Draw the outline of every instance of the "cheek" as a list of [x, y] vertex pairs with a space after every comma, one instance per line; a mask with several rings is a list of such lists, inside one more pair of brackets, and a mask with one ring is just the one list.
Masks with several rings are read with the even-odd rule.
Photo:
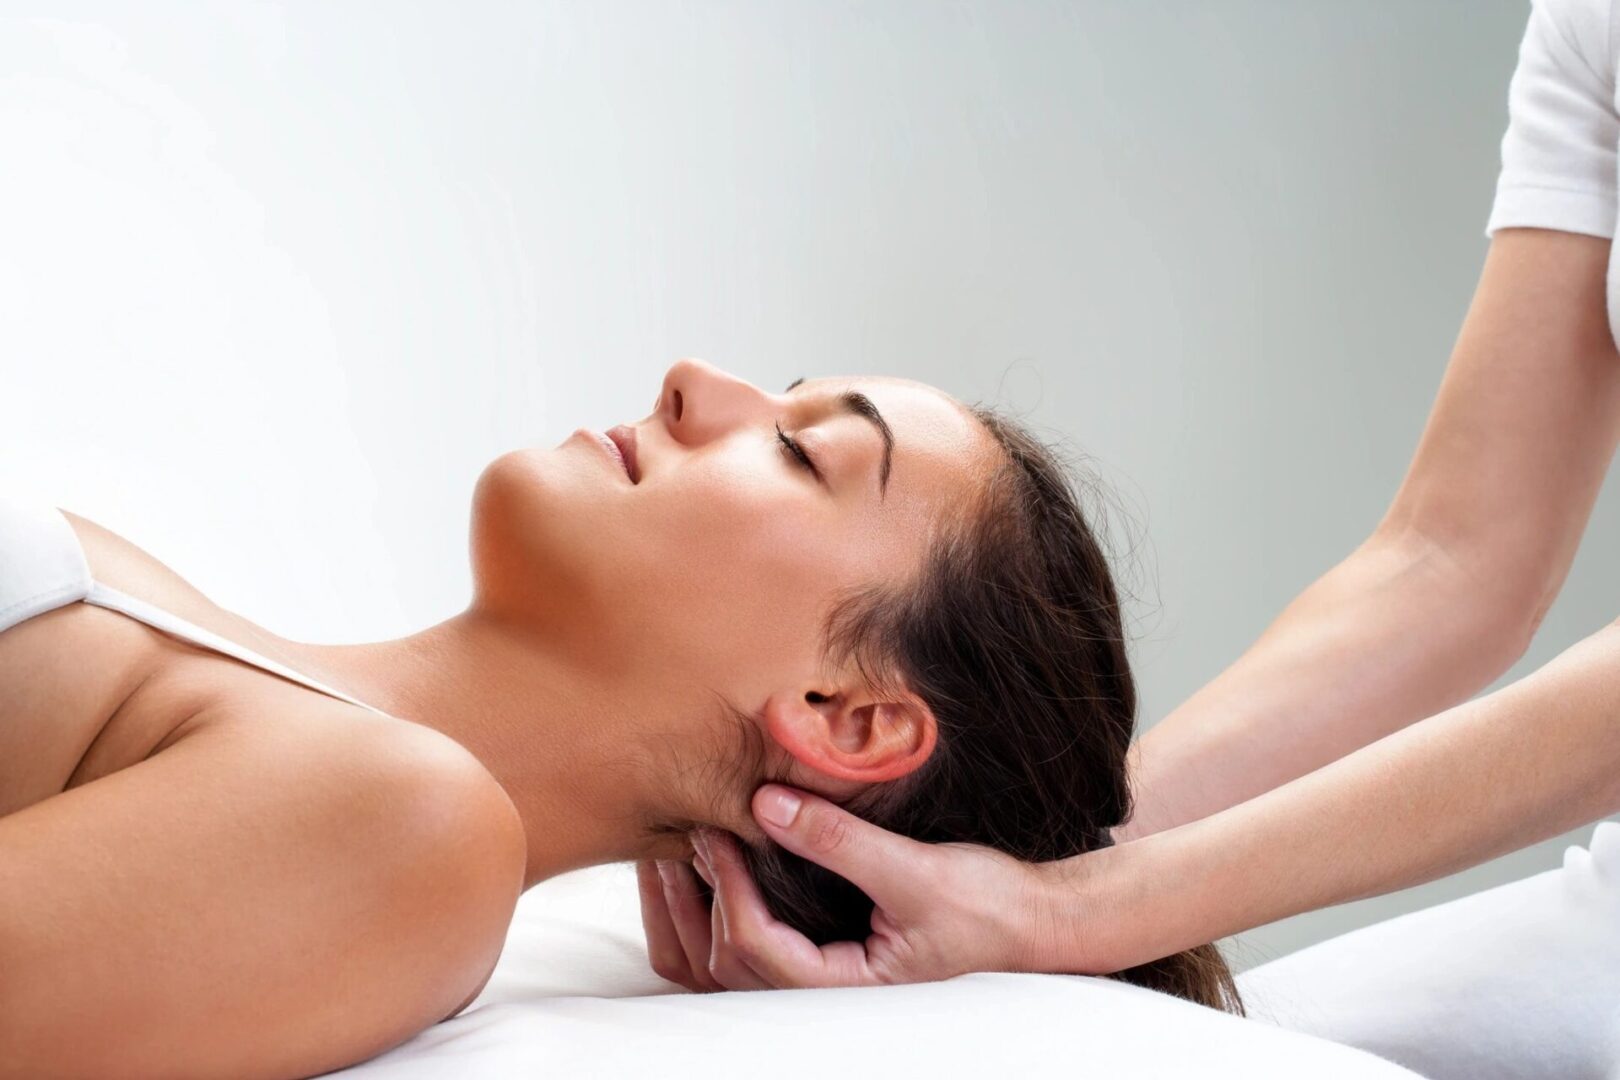
[[847, 544], [834, 509], [818, 492], [768, 477], [753, 476], [733, 470], [724, 476], [696, 473], [660, 505], [647, 507], [636, 558], [643, 602], [651, 596], [661, 608], [657, 617], [718, 649], [745, 650], [751, 656], [802, 649], [804, 622], [819, 624], [820, 609], [847, 576], [842, 556]]
[[754, 567], [772, 555], [811, 544], [837, 520], [811, 485], [797, 483], [784, 467], [766, 459], [740, 453], [693, 463], [659, 490], [646, 492], [652, 498], [632, 509], [638, 518], [636, 531], [658, 548], [659, 561], [666, 565], [683, 565], [699, 571], [736, 567]]

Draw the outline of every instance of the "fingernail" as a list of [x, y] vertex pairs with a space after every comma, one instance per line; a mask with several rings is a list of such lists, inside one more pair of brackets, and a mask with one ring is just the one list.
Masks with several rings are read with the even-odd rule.
[[674, 886], [673, 868], [669, 861], [660, 859], [656, 861], [656, 868], [664, 888], [669, 889]]
[[711, 889], [714, 887], [713, 876], [708, 861], [702, 854], [698, 854], [694, 860], [693, 865], [696, 872]]
[[792, 825], [803, 802], [799, 796], [784, 788], [769, 785], [761, 789], [759, 812], [761, 817], [772, 824], [784, 828]]
[[709, 856], [709, 851], [708, 838], [704, 829], [699, 828], [693, 831], [691, 838], [694, 849], [703, 859], [707, 860]]

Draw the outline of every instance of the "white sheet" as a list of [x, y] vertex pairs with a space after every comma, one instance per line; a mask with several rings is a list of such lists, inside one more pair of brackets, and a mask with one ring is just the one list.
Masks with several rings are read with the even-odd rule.
[[359, 1080], [407, 1080], [448, 1077], [635, 1076], [897, 1077], [1078, 1076], [1110, 1080], [1334, 1077], [1346, 1080], [1380, 1080], [1417, 1075], [1359, 1050], [1251, 1020], [1239, 1019], [1160, 994], [1108, 980], [1062, 976], [975, 974], [935, 984], [867, 989], [688, 994], [655, 976], [647, 965], [631, 867], [595, 868], [542, 883], [521, 898], [499, 965], [480, 997], [462, 1013], [371, 1061], [329, 1075]]
[[1620, 1080], [1620, 822], [1598, 823], [1587, 847], [1569, 846], [1557, 868], [1370, 926], [1304, 949], [1245, 973], [1239, 981], [1253, 1016], [1374, 1052], [1438, 1080]]

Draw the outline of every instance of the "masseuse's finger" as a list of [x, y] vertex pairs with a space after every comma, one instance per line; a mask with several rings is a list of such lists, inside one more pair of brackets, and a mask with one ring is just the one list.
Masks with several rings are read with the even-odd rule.
[[782, 785], [766, 784], [755, 793], [752, 802], [753, 816], [769, 836], [783, 847], [840, 875], [864, 891], [880, 907], [905, 915], [913, 898], [927, 894], [928, 876], [932, 866], [930, 846], [890, 832], [853, 815], [823, 798]]
[[731, 952], [747, 969], [774, 987], [797, 987], [860, 985], [875, 981], [866, 962], [864, 945], [856, 942], [836, 942], [820, 948], [804, 935], [772, 916], [733, 842], [710, 834], [704, 845], [715, 891], [715, 907], [723, 912], [725, 931]]
[[642, 920], [652, 969], [662, 978], [689, 987], [693, 987], [690, 965], [676, 929], [665, 897], [663, 883], [654, 860], [642, 860], [637, 863], [636, 870]]
[[[707, 830], [699, 830], [694, 839], [698, 855], [694, 863], [698, 872], [715, 892], [711, 907], [711, 925], [712, 949], [708, 964], [709, 974], [722, 986], [730, 990], [758, 990], [771, 988], [770, 984], [753, 971], [739, 955], [733, 945], [726, 921], [725, 911], [715, 881], [715, 877], [709, 862], [711, 835]], [[713, 843], [724, 843], [722, 839]]]
[[659, 866], [666, 901], [679, 943], [685, 956], [690, 978], [677, 981], [692, 989], [704, 992], [723, 989], [708, 971], [708, 961], [712, 947], [709, 910], [691, 864], [678, 860], [661, 860]]

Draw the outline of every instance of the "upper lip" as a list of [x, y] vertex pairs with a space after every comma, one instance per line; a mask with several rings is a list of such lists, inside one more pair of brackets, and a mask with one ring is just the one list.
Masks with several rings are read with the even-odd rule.
[[637, 438], [635, 429], [626, 425], [618, 425], [605, 432], [606, 436], [617, 446], [624, 459], [627, 472], [632, 483], [639, 483], [640, 472], [637, 460]]

